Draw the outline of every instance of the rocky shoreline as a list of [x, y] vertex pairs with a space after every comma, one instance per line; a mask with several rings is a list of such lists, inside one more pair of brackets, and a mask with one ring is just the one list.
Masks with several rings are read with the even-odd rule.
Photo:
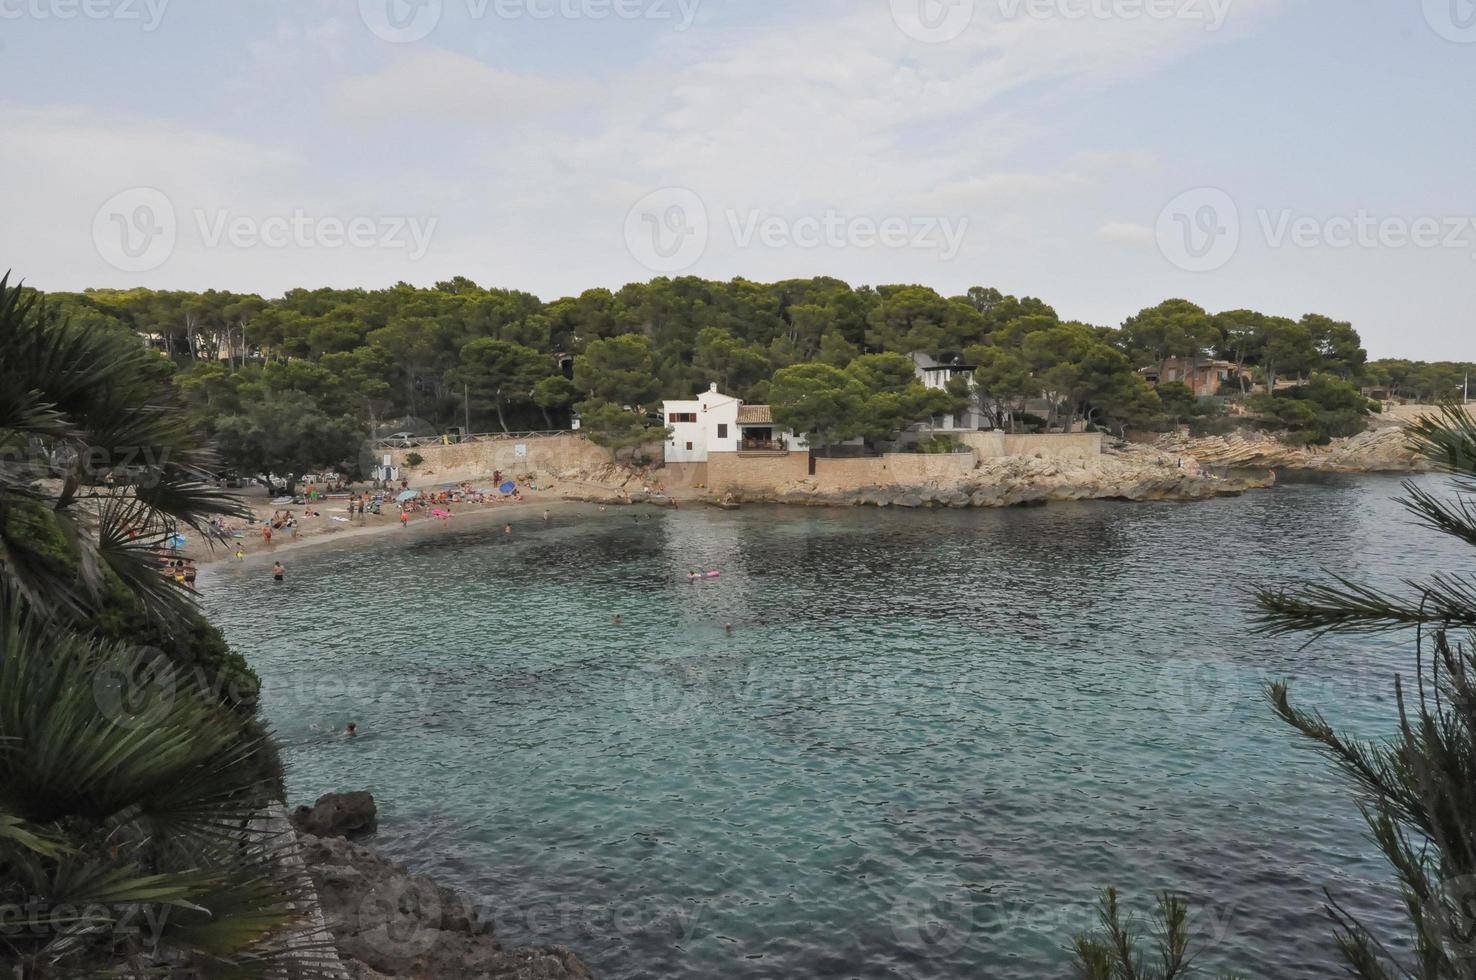
[[[816, 507], [873, 507], [967, 509], [1041, 506], [1053, 502], [1096, 500], [1137, 502], [1156, 501], [1195, 501], [1238, 495], [1275, 484], [1269, 469], [1252, 473], [1213, 473], [1188, 454], [1176, 454], [1152, 447], [1127, 445], [1113, 448], [1096, 457], [1015, 456], [982, 460], [963, 480], [908, 486], [869, 486], [838, 492], [820, 490], [814, 480], [804, 480], [769, 491], [724, 490], [694, 497], [697, 502], [723, 507], [757, 504]], [[566, 495], [565, 499], [608, 505], [652, 504], [672, 506], [673, 500], [647, 491], [651, 477], [631, 471], [624, 485], [614, 473], [610, 490]]]
[[313, 807], [299, 807], [290, 817], [298, 842], [295, 852], [316, 891], [317, 907], [311, 912], [322, 919], [347, 980], [591, 980], [593, 974], [573, 952], [564, 947], [508, 948], [497, 942], [493, 923], [483, 918], [475, 901], [378, 854], [360, 841], [378, 828], [373, 797], [366, 793], [324, 795]]
[[1285, 469], [1345, 473], [1419, 473], [1432, 471], [1430, 462], [1410, 449], [1403, 424], [1382, 424], [1356, 436], [1333, 440], [1329, 446], [1298, 447], [1289, 445], [1266, 433], [1243, 431], [1224, 436], [1197, 438], [1175, 435], [1162, 437], [1153, 446], [1160, 451], [1192, 457], [1205, 466]]

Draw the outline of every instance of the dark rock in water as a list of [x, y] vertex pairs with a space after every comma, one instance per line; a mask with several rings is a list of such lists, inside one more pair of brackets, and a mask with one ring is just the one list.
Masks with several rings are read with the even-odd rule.
[[507, 949], [495, 941], [493, 924], [483, 918], [473, 900], [347, 840], [302, 836], [302, 859], [314, 884], [327, 925], [344, 966], [354, 980], [591, 980], [589, 969], [567, 948]]
[[318, 837], [340, 837], [355, 839], [374, 833], [377, 829], [377, 807], [371, 794], [366, 792], [324, 794], [312, 807], [300, 806], [291, 814], [291, 822], [298, 832]]

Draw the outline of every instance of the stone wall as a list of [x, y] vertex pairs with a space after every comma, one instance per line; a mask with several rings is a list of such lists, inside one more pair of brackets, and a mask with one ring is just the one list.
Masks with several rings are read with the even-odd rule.
[[[575, 469], [592, 470], [610, 464], [612, 457], [610, 451], [595, 445], [585, 437], [572, 434], [523, 438], [493, 439], [461, 444], [424, 446], [413, 449], [379, 450], [376, 457], [388, 453], [407, 479], [416, 485], [487, 479], [496, 471], [515, 476], [529, 473], [554, 474]], [[423, 462], [413, 469], [406, 466], [405, 459], [412, 452], [421, 455]], [[518, 456], [518, 446], [526, 447], [526, 456]]]
[[1009, 434], [998, 430], [960, 433], [955, 436], [958, 442], [973, 450], [980, 459], [992, 459], [1018, 455], [1076, 459], [1100, 456], [1103, 450], [1103, 436], [1099, 433]]
[[1081, 459], [1101, 456], [1103, 452], [1104, 436], [1100, 433], [1053, 433], [1030, 435], [1004, 434], [1003, 440], [1004, 456], [1028, 456], [1032, 457]]
[[909, 487], [933, 484], [951, 485], [963, 479], [977, 467], [977, 457], [972, 453], [937, 455], [915, 454], [888, 454], [878, 457], [830, 458], [816, 456], [814, 460], [814, 474], [810, 473], [809, 453], [798, 452], [782, 456], [758, 456], [729, 453], [710, 454], [708, 466], [708, 486], [716, 493], [732, 492], [756, 494], [774, 493], [808, 481], [820, 493], [844, 492], [866, 487]]
[[977, 467], [978, 458], [973, 452], [952, 454], [886, 454], [881, 457], [840, 459], [816, 458], [816, 487], [822, 492], [842, 492], [869, 486], [892, 487], [896, 486], [911, 487], [932, 484], [952, 485], [965, 477]]
[[734, 453], [711, 453], [707, 465], [707, 486], [716, 493], [743, 492], [755, 493], [772, 492], [783, 486], [790, 485], [806, 480], [809, 476], [809, 452], [793, 452], [783, 456], [749, 455]]

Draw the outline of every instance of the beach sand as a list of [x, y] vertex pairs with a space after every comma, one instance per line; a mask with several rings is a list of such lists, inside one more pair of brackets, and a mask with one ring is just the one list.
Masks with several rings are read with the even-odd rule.
[[[273, 505], [259, 488], [242, 492], [254, 515], [255, 523], [245, 530], [245, 537], [226, 542], [204, 542], [198, 533], [186, 533], [189, 543], [181, 553], [201, 567], [235, 560], [237, 545], [246, 552], [243, 563], [259, 563], [275, 561], [310, 548], [385, 535], [416, 535], [443, 530], [443, 522], [427, 513], [413, 513], [407, 527], [401, 527], [395, 503], [387, 504], [382, 515], [355, 516], [350, 524], [332, 520], [336, 517], [348, 519], [348, 500], [325, 500], [306, 507], [299, 505]], [[525, 500], [482, 504], [464, 503], [450, 505], [452, 516], [447, 523], [456, 527], [492, 527], [540, 520], [543, 510], [554, 512], [598, 505], [566, 499], [566, 495], [611, 493], [607, 486], [570, 482], [539, 492], [525, 492]], [[298, 519], [299, 535], [294, 539], [289, 531], [275, 531], [269, 546], [262, 536], [263, 523], [282, 510], [292, 513]], [[304, 517], [306, 509], [316, 511], [321, 517]], [[241, 522], [227, 522], [238, 528]]]

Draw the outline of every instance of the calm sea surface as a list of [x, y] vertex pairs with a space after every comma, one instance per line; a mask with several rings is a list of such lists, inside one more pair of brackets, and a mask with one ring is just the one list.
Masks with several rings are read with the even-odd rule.
[[[293, 804], [332, 790], [372, 789], [382, 810], [381, 849], [482, 899], [506, 943], [570, 944], [604, 978], [1044, 978], [1070, 974], [1062, 943], [1090, 924], [1097, 891], [1114, 884], [1137, 906], [1164, 888], [1188, 893], [1200, 905], [1207, 966], [1234, 966], [1255, 977], [1323, 979], [1336, 971], [1321, 889], [1382, 923], [1396, 906], [1347, 787], [1269, 712], [1258, 692], [1265, 679], [1286, 676], [1339, 725], [1373, 736], [1392, 729], [1392, 674], [1413, 667], [1410, 638], [1300, 644], [1250, 634], [1245, 589], [1333, 569], [1384, 583], [1466, 564], [1469, 555], [1407, 522], [1392, 478], [1331, 478], [1199, 505], [1086, 504], [987, 512], [579, 510], [520, 520], [512, 539], [480, 529], [427, 530], [289, 557], [284, 587], [261, 566], [227, 566], [207, 576], [207, 611], [266, 681], [265, 709], [286, 747]], [[689, 584], [693, 567], [721, 569], [718, 581]], [[327, 733], [351, 719], [362, 731], [353, 741]]]

